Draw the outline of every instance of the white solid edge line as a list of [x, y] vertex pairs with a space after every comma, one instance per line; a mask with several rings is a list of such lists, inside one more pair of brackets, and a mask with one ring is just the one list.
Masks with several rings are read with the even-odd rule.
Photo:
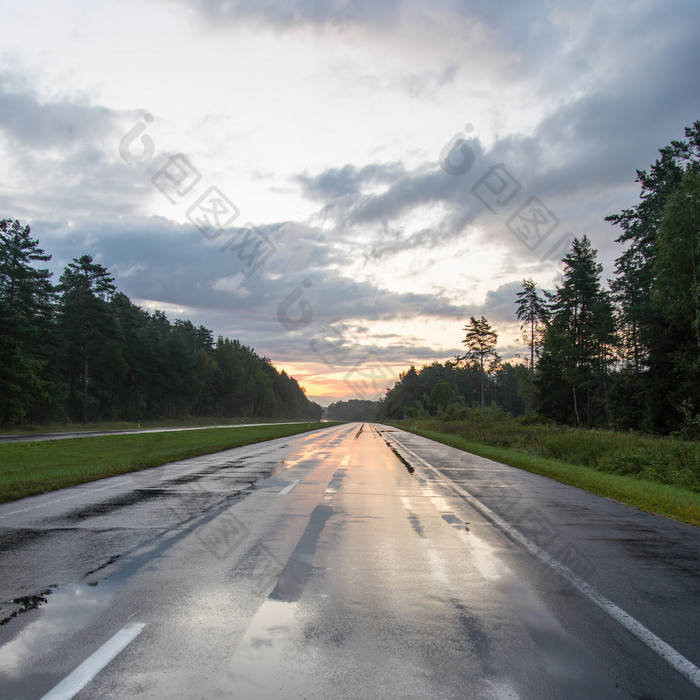
[[41, 700], [70, 700], [81, 690], [108, 664], [140, 634], [145, 625], [141, 623], [129, 623], [98, 649], [62, 681], [44, 696]]
[[435, 472], [450, 483], [451, 487], [463, 496], [471, 505], [523, 546], [534, 556], [553, 569], [582, 593], [667, 662], [694, 685], [700, 689], [700, 669], [630, 615], [600, 593], [566, 566], [552, 557], [475, 497], [417, 454], [403, 444], [398, 439], [393, 438], [402, 449], [414, 457], [429, 469]]
[[300, 480], [297, 480], [293, 481], [281, 491], [280, 490], [279, 495], [285, 495], [287, 494], [298, 485], [299, 481]]

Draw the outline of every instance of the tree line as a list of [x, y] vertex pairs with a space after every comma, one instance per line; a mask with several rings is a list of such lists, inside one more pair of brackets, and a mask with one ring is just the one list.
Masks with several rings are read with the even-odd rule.
[[378, 401], [357, 399], [351, 399], [344, 401], [339, 401], [332, 403], [324, 409], [323, 416], [329, 420], [336, 421], [372, 421], [376, 419], [380, 403]]
[[[639, 203], [605, 219], [621, 229], [616, 241], [625, 248], [615, 262], [614, 277], [603, 284], [602, 267], [587, 236], [575, 239], [563, 260], [563, 279], [554, 291], [540, 290], [532, 279], [525, 280], [514, 302], [528, 352], [525, 366], [502, 365], [495, 349], [497, 336], [486, 318], [471, 318], [465, 329], [466, 354], [451, 361], [405, 372], [383, 400], [380, 415], [396, 418], [419, 413], [453, 415], [471, 404], [483, 407], [493, 401], [513, 415], [527, 411], [561, 423], [662, 433], [679, 432], [687, 437], [700, 437], [700, 121], [685, 129], [685, 138], [659, 150], [660, 158], [647, 170], [636, 171], [641, 188]], [[509, 388], [509, 375], [516, 381], [519, 405]]]
[[522, 375], [525, 370], [523, 366], [506, 362], [488, 366], [482, 371], [478, 362], [456, 358], [442, 363], [436, 361], [417, 370], [414, 365], [399, 375], [399, 381], [388, 391], [381, 401], [378, 413], [378, 418], [401, 419], [439, 416], [449, 419], [464, 419], [474, 415], [483, 399], [487, 411], [500, 415], [504, 413], [516, 416], [525, 413], [528, 402], [521, 392]]
[[0, 220], [0, 424], [4, 426], [66, 420], [82, 423], [99, 420], [141, 420], [190, 416], [265, 418], [320, 419], [321, 407], [308, 399], [296, 380], [238, 341], [220, 337], [215, 342], [211, 330], [187, 320], [170, 321], [162, 311], [149, 312], [132, 303], [125, 294], [117, 290], [109, 271], [86, 254], [68, 264], [55, 286], [50, 271], [40, 265], [52, 259], [32, 236], [30, 228], [17, 220]]

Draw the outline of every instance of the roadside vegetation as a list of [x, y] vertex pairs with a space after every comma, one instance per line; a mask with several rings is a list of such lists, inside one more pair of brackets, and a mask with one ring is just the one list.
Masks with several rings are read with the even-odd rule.
[[[158, 429], [165, 428], [173, 429], [200, 428], [218, 426], [235, 426], [264, 423], [268, 424], [287, 423], [291, 420], [263, 418], [219, 418], [211, 416], [190, 416], [181, 418], [144, 420], [140, 421], [98, 421], [85, 423], [53, 422], [23, 426], [17, 426], [1, 430], [2, 435], [20, 436], [25, 435], [29, 436], [46, 433], [85, 433], [111, 431]], [[291, 422], [309, 422], [297, 419]]]
[[273, 424], [262, 426], [215, 428], [199, 430], [73, 438], [51, 441], [0, 443], [0, 503], [30, 496], [188, 458], [327, 427], [330, 423], [303, 423], [299, 424]]
[[404, 429], [457, 448], [557, 480], [643, 509], [700, 526], [700, 443], [672, 437], [660, 437], [606, 430], [568, 427], [530, 417], [517, 419], [498, 415], [461, 421], [429, 420], [398, 421], [393, 424]]

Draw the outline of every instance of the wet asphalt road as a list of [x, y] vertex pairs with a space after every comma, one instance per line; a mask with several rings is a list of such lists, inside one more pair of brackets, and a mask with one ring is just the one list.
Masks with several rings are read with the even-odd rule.
[[0, 506], [0, 698], [527, 698], [700, 698], [700, 531], [391, 428], [353, 424], [231, 450]]

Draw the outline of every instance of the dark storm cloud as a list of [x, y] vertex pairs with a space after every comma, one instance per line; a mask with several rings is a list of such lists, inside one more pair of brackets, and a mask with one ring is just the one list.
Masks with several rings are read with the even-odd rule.
[[349, 224], [360, 224], [368, 222], [394, 219], [417, 206], [432, 202], [453, 201], [463, 195], [463, 183], [441, 171], [429, 166], [412, 173], [405, 174], [396, 179], [385, 191], [378, 194], [371, 194], [361, 197], [353, 207], [348, 218]]

